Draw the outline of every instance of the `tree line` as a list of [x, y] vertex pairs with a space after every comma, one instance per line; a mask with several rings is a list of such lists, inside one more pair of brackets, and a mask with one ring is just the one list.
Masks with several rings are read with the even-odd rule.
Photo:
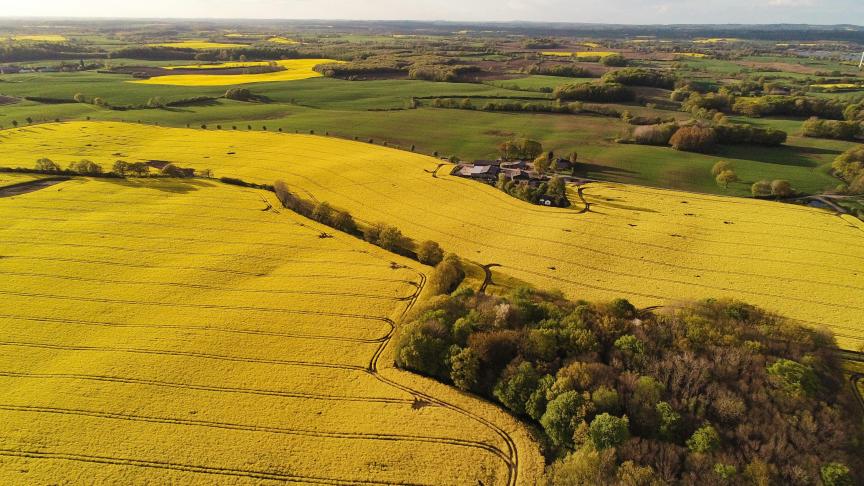
[[415, 259], [421, 263], [429, 265], [436, 265], [444, 259], [444, 252], [436, 242], [429, 240], [417, 244], [405, 235], [395, 226], [380, 222], [369, 225], [359, 225], [348, 211], [334, 208], [326, 201], [317, 202], [304, 199], [293, 193], [284, 181], [278, 180], [273, 184], [273, 190], [283, 207], [303, 216], [343, 232], [363, 239], [386, 250], [406, 257]]

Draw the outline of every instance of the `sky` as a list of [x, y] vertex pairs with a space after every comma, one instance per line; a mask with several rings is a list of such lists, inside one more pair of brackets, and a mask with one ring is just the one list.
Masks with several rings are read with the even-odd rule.
[[642, 24], [695, 23], [757, 23], [864, 24], [864, 2], [858, 0], [460, 0], [147, 0], [0, 0], [0, 17], [34, 16], [45, 17], [97, 17], [303, 19], [406, 20], [497, 21], [543, 21]]

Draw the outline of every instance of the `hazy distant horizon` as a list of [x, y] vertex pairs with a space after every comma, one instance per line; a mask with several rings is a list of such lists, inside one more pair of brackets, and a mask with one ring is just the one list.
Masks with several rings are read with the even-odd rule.
[[74, 3], [63, 0], [43, 0], [36, 2], [14, 2], [4, 6], [0, 18], [13, 18], [112, 19], [279, 20], [332, 20], [490, 22], [549, 22], [642, 25], [699, 24], [736, 24], [747, 25], [770, 24], [857, 25], [849, 23], [852, 18], [864, 18], [864, 6], [856, 5], [859, 0], [726, 0], [723, 4], [682, 0], [611, 0], [598, 4], [592, 0], [474, 0], [470, 2], [450, 0], [411, 2], [395, 0], [380, 0], [361, 2], [348, 0], [195, 0], [180, 2], [173, 0], [151, 0], [147, 2], [120, 2], [104, 0], [81, 0]]

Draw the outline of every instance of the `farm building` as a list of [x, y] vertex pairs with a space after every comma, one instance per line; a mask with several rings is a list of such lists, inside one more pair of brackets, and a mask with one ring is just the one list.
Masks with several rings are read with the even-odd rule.
[[481, 180], [492, 183], [496, 181], [501, 170], [499, 166], [494, 165], [457, 164], [451, 173], [453, 175]]

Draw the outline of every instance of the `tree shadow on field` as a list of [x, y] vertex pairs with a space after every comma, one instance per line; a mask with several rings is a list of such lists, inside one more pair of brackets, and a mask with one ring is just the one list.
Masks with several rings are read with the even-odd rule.
[[637, 172], [630, 170], [617, 167], [579, 161], [576, 163], [574, 175], [578, 177], [592, 177], [602, 179], [606, 179], [615, 180], [615, 178], [624, 178], [637, 174]]
[[712, 154], [719, 157], [731, 158], [771, 164], [802, 167], [817, 167], [823, 163], [814, 157], [820, 155], [835, 156], [841, 153], [837, 150], [809, 147], [784, 145], [777, 147], [764, 147], [749, 145], [742, 145], [730, 146], [719, 146]]
[[135, 188], [155, 190], [168, 193], [184, 194], [196, 191], [205, 188], [216, 187], [218, 183], [202, 179], [194, 178], [174, 178], [152, 177], [146, 177], [136, 178], [132, 177], [127, 179], [117, 178], [106, 178], [101, 180], [128, 188]]

